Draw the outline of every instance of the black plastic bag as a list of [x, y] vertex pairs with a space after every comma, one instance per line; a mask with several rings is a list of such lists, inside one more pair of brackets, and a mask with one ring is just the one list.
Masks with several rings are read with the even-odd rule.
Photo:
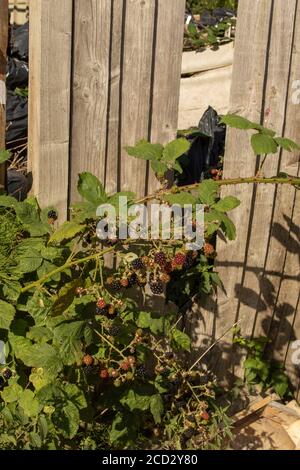
[[10, 34], [10, 47], [9, 56], [17, 58], [26, 62], [28, 62], [29, 54], [29, 21], [23, 25], [19, 26], [15, 25], [11, 27]]
[[15, 197], [18, 201], [22, 201], [26, 198], [29, 191], [31, 187], [31, 182], [30, 178], [26, 176], [19, 171], [15, 170], [7, 170], [7, 193], [11, 196]]
[[209, 107], [204, 114], [199, 123], [198, 130], [192, 133], [188, 138], [191, 142], [191, 147], [187, 155], [181, 157], [180, 162], [183, 169], [183, 174], [177, 176], [177, 185], [179, 186], [193, 184], [202, 181], [206, 176], [210, 169], [220, 167], [220, 157], [224, 156], [226, 133], [226, 127], [224, 124], [220, 124], [220, 119], [216, 111], [211, 107]]
[[29, 73], [28, 64], [15, 58], [8, 58], [7, 66], [6, 83], [7, 88], [14, 91], [16, 87], [23, 88], [28, 85], [28, 79]]
[[22, 139], [27, 137], [28, 119], [28, 98], [17, 95], [11, 90], [7, 90], [7, 96], [6, 119], [6, 145], [8, 149], [17, 144], [9, 145], [14, 141], [18, 139]]

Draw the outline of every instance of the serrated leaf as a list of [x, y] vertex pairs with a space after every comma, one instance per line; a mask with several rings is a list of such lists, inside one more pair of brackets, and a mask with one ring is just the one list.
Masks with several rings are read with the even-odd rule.
[[166, 163], [173, 162], [174, 162], [179, 158], [186, 153], [187, 153], [190, 148], [190, 143], [187, 139], [181, 138], [176, 140], [175, 140], [166, 145], [166, 146], [163, 151], [162, 161]]
[[232, 196], [227, 196], [219, 201], [215, 204], [212, 207], [218, 211], [221, 212], [225, 213], [230, 211], [240, 206], [240, 202], [236, 197]]
[[85, 227], [74, 222], [68, 221], [67, 221], [54, 232], [49, 241], [50, 244], [55, 243], [57, 244], [71, 239], [73, 238], [80, 233], [85, 229]]
[[128, 146], [124, 148], [130, 156], [140, 159], [153, 161], [157, 161], [161, 159], [162, 154], [163, 150], [163, 146], [160, 144], [154, 144], [150, 143], [145, 140], [141, 140], [133, 147]]
[[200, 184], [199, 189], [199, 196], [201, 203], [209, 206], [213, 205], [216, 201], [218, 196], [219, 189], [219, 185], [213, 180], [205, 180]]
[[181, 193], [169, 194], [164, 195], [164, 201], [172, 205], [175, 204], [183, 206], [186, 204], [186, 205], [190, 204], [194, 205], [197, 201], [196, 197], [191, 194], [187, 192], [179, 192]]
[[275, 141], [271, 136], [258, 133], [259, 134], [254, 134], [251, 139], [251, 144], [255, 154], [258, 155], [269, 154], [273, 154], [277, 153], [278, 149], [277, 143]]
[[228, 114], [224, 116], [222, 116], [221, 123], [225, 124], [230, 127], [240, 129], [245, 129], [243, 130], [249, 129], [253, 129], [253, 127], [254, 123], [243, 117], [238, 115], [232, 114]]
[[18, 402], [19, 406], [21, 406], [26, 416], [31, 417], [36, 417], [39, 413], [41, 411], [42, 407], [35, 396], [35, 395], [31, 390], [25, 389], [22, 393], [20, 397]]
[[157, 424], [161, 423], [161, 420], [164, 409], [163, 401], [161, 395], [157, 394], [155, 395], [153, 395], [150, 400], [150, 410], [154, 419], [155, 423]]
[[29, 249], [24, 252], [24, 254], [18, 256], [17, 261], [18, 259], [18, 263], [17, 270], [20, 272], [25, 274], [35, 272], [41, 265], [43, 260], [40, 254], [37, 250], [31, 249], [32, 250]]
[[63, 363], [66, 365], [72, 365], [77, 362], [81, 363], [82, 351], [82, 340], [84, 332], [85, 322], [83, 321], [75, 321], [68, 323], [64, 323], [58, 326], [54, 330], [54, 337], [53, 344], [58, 346], [62, 359]]
[[0, 300], [0, 329], [9, 330], [11, 324], [14, 318], [15, 314], [15, 308], [10, 304], [4, 301]]
[[132, 411], [137, 410], [144, 411], [148, 410], [150, 405], [150, 401], [151, 397], [148, 395], [144, 395], [139, 392], [141, 391], [136, 391], [132, 389], [128, 389], [120, 400], [120, 402], [123, 406], [127, 406], [131, 412]]
[[8, 386], [5, 387], [1, 393], [2, 398], [6, 403], [10, 403], [17, 402], [21, 396], [23, 392], [23, 391], [22, 387], [18, 384], [17, 383], [13, 383]]
[[171, 333], [172, 337], [172, 341], [176, 349], [181, 349], [189, 352], [191, 347], [191, 341], [189, 336], [176, 328], [174, 328]]
[[97, 177], [88, 172], [84, 172], [79, 175], [79, 179], [77, 188], [80, 195], [87, 201], [95, 205], [95, 207], [108, 201], [108, 197], [105, 191], [104, 187]]
[[34, 205], [27, 202], [19, 202], [14, 208], [17, 216], [20, 221], [24, 226], [29, 233], [33, 237], [43, 236], [49, 232], [49, 226], [41, 222], [37, 209]]
[[277, 138], [274, 138], [275, 141], [278, 145], [279, 146], [288, 151], [291, 152], [295, 150], [300, 150], [300, 149], [299, 145], [295, 142], [287, 138], [275, 137]]
[[168, 170], [168, 166], [164, 163], [160, 161], [153, 160], [152, 162], [151, 160], [151, 168], [154, 172], [156, 174], [160, 177], [162, 178], [166, 173]]
[[80, 421], [79, 411], [75, 405], [72, 402], [68, 401], [65, 405], [61, 406], [57, 406], [55, 411], [52, 416], [52, 420], [55, 427], [62, 433], [64, 437], [71, 439], [75, 436], [78, 430]]

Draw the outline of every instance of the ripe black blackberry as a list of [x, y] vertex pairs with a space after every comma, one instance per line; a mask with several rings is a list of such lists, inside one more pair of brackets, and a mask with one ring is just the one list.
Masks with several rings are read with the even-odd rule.
[[132, 273], [129, 278], [128, 281], [129, 281], [128, 286], [128, 287], [132, 287], [133, 286], [137, 283], [138, 279], [137, 275], [135, 274], [137, 273]]
[[7, 380], [9, 380], [12, 376], [12, 371], [9, 369], [5, 369], [3, 372], [3, 377]]
[[136, 367], [135, 372], [136, 376], [140, 378], [145, 378], [147, 375], [147, 370], [144, 364], [141, 364]]
[[110, 285], [111, 289], [116, 292], [120, 291], [122, 287], [121, 282], [119, 280], [115, 279], [114, 280]]
[[138, 271], [141, 270], [145, 269], [145, 266], [141, 258], [136, 258], [136, 259], [132, 261], [131, 266], [133, 269]]
[[94, 373], [96, 369], [97, 368], [93, 365], [87, 365], [83, 367], [83, 370], [86, 375], [90, 375]]
[[167, 261], [166, 256], [164, 252], [157, 252], [154, 257], [154, 259], [155, 263], [159, 265], [160, 267], [164, 267]]
[[96, 307], [96, 314], [99, 315], [108, 315], [109, 306], [103, 307], [105, 308], [101, 308], [97, 306]]
[[121, 329], [120, 325], [112, 325], [109, 330], [109, 335], [115, 337], [113, 336], [117, 336], [120, 333]]
[[191, 252], [189, 252], [186, 257], [185, 264], [184, 262], [184, 267], [185, 269], [189, 269], [194, 265], [194, 261], [195, 261], [193, 257]]
[[48, 219], [50, 219], [54, 221], [56, 221], [58, 217], [57, 214], [58, 213], [54, 210], [50, 210], [47, 215], [48, 217]]
[[159, 295], [163, 294], [164, 290], [164, 285], [162, 281], [158, 279], [156, 280], [150, 281], [149, 285], [150, 287], [151, 292], [155, 295]]

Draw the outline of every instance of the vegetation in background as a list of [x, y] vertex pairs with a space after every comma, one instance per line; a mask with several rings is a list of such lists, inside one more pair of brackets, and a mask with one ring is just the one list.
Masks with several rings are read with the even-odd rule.
[[187, 0], [187, 8], [194, 14], [200, 14], [204, 11], [211, 11], [215, 9], [216, 8], [227, 8], [232, 10], [236, 10], [238, 5], [238, 0]]

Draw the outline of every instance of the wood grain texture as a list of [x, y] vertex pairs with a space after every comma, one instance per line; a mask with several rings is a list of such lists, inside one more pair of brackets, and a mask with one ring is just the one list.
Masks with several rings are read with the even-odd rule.
[[72, 11], [72, 0], [31, 0], [30, 5], [30, 69], [29, 124], [29, 167], [33, 174], [33, 193], [37, 196], [42, 207], [53, 205], [58, 208], [60, 220], [66, 220], [68, 203], [69, 155], [70, 105], [71, 59]]
[[121, 123], [121, 139], [122, 147], [120, 153], [120, 180], [122, 190], [131, 190], [141, 197], [146, 191], [146, 162], [141, 160], [129, 157], [123, 147], [127, 145], [135, 145], [140, 139], [149, 139], [149, 131], [151, 99], [151, 75], [153, 56], [154, 24], [155, 24], [156, 2], [152, 0], [126, 0], [124, 48], [122, 86]]
[[108, 97], [109, 81], [109, 62], [111, 19], [111, 1], [103, 0], [81, 0], [74, 3], [74, 24], [73, 75], [72, 115], [71, 174], [71, 202], [78, 199], [77, 190], [77, 184], [78, 174], [84, 171], [88, 171], [94, 174], [104, 183], [105, 175], [105, 161], [107, 130]]
[[[262, 2], [258, 0], [251, 2], [240, 0], [239, 5], [231, 97], [231, 111], [242, 115], [256, 122], [261, 121], [262, 107], [264, 92], [264, 72], [267, 65], [267, 56], [266, 45], [268, 44], [272, 6], [271, 0]], [[216, 263], [216, 269], [224, 283], [227, 295], [218, 292], [218, 302], [210, 302], [209, 308], [200, 308], [199, 314], [203, 332], [196, 342], [196, 347], [201, 350], [206, 347], [209, 337], [212, 342], [223, 335], [237, 320], [238, 302], [242, 293], [240, 287], [244, 270], [246, 248], [253, 187], [236, 186], [222, 189], [222, 197], [233, 195], [241, 200], [241, 206], [230, 215], [237, 227], [238, 238], [232, 242], [224, 242], [219, 239], [217, 248], [218, 256]], [[256, 174], [256, 161], [249, 143], [249, 135], [243, 131], [229, 130], [227, 138], [224, 171], [224, 177], [242, 177]], [[211, 358], [212, 364], [220, 378], [228, 378], [231, 366], [237, 358], [233, 353], [231, 343], [231, 334], [215, 348]], [[249, 18], [259, 18], [259, 29], [256, 21], [249, 21]]]
[[[153, 75], [152, 109], [151, 122], [151, 141], [165, 144], [176, 138], [176, 134], [178, 126], [179, 95], [180, 91], [181, 63], [179, 56], [183, 47], [183, 43], [185, 0], [158, 0], [155, 49], [155, 57]], [[148, 193], [153, 193], [158, 187], [158, 183], [150, 167], [148, 186]], [[172, 16], [167, 22], [166, 20], [172, 11]]]
[[[6, 66], [6, 53], [8, 38], [8, 4], [7, 0], [0, 0], [0, 150], [5, 148], [5, 139], [6, 117], [6, 92], [5, 88]], [[0, 187], [5, 185], [5, 164], [0, 165]]]

